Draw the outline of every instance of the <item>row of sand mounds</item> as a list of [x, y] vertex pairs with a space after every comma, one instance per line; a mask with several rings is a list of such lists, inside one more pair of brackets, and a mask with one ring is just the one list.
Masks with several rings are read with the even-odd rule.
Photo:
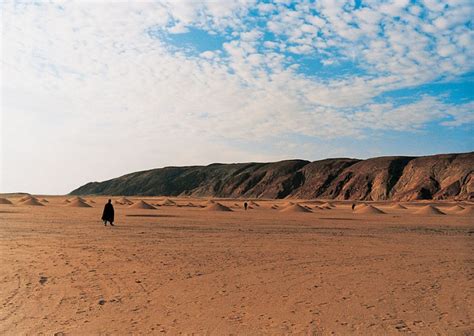
[[400, 210], [405, 210], [408, 208], [398, 203], [397, 203], [395, 204], [390, 207], [391, 209]]

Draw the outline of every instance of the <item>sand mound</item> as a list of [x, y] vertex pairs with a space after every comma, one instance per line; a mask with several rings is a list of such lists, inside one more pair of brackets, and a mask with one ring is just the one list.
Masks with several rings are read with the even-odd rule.
[[454, 212], [456, 212], [464, 210], [465, 208], [459, 205], [455, 205], [455, 206], [448, 208], [446, 210]]
[[470, 206], [471, 207], [466, 207], [465, 209], [458, 212], [457, 213], [458, 215], [467, 216], [474, 216], [474, 207]]
[[43, 206], [45, 205], [40, 202], [35, 198], [34, 197], [30, 197], [30, 198], [22, 202], [21, 201], [21, 205], [25, 205], [38, 206]]
[[253, 201], [250, 201], [248, 204], [252, 206], [259, 207], [261, 206], [257, 203]]
[[420, 209], [415, 212], [415, 214], [424, 215], [428, 215], [426, 216], [433, 215], [445, 215], [445, 213], [441, 211], [437, 208], [431, 205], [427, 205], [420, 208]]
[[61, 203], [67, 204], [71, 202], [70, 200], [66, 199]]
[[74, 207], [87, 208], [92, 207], [83, 200], [79, 198], [78, 198], [73, 200], [66, 206], [70, 207]]
[[155, 207], [147, 203], [142, 200], [139, 201], [129, 206], [129, 208], [138, 209], [156, 209]]
[[363, 214], [386, 214], [383, 211], [371, 205], [367, 205], [369, 206], [360, 207], [359, 209], [355, 210], [356, 213]]
[[77, 197], [74, 197], [70, 199], [69, 198], [69, 202], [79, 201], [86, 202], [86, 200], [79, 196], [75, 196]]
[[279, 206], [275, 204], [271, 206], [272, 207], [270, 208], [275, 210], [279, 208]]
[[288, 206], [281, 210], [281, 212], [304, 213], [308, 213], [312, 212], [312, 211], [298, 204], [294, 204], [289, 206]]
[[203, 210], [211, 211], [215, 211], [226, 212], [232, 211], [230, 208], [219, 203], [214, 202], [214, 203], [211, 204], [205, 207]]
[[196, 205], [191, 202], [189, 202], [184, 206], [189, 207], [195, 207]]
[[49, 203], [49, 201], [48, 200], [43, 198], [44, 199], [39, 200], [43, 203]]
[[282, 207], [287, 207], [295, 205], [295, 203], [293, 202], [287, 202], [283, 204]]
[[400, 210], [407, 209], [406, 207], [398, 203], [395, 204], [390, 207], [391, 209]]
[[5, 198], [0, 198], [0, 204], [12, 204], [12, 202]]
[[169, 199], [165, 199], [164, 201], [159, 204], [162, 206], [176, 206], [176, 202], [173, 201]]
[[328, 202], [324, 203], [321, 205], [321, 207], [326, 208], [332, 208], [336, 206], [332, 203]]
[[130, 200], [124, 197], [122, 197], [117, 200], [117, 201], [121, 203], [122, 204], [130, 205], [134, 203]]
[[0, 204], [13, 204], [11, 201], [5, 198], [0, 198]]
[[34, 198], [30, 195], [26, 195], [22, 197], [17, 201], [19, 202], [23, 202], [28, 200], [32, 198]]
[[213, 200], [209, 200], [205, 202], [204, 205], [207, 205], [205, 206], [210, 205], [211, 205], [215, 203], [217, 203]]
[[89, 199], [89, 203], [97, 203], [95, 201], [91, 199], [90, 201]]

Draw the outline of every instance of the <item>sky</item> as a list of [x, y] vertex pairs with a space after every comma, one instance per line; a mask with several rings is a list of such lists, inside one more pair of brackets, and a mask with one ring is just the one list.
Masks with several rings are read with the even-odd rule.
[[474, 2], [470, 0], [318, 1], [199, 0], [117, 1], [5, 1], [0, 1], [1, 41], [0, 192], [22, 191], [46, 194], [64, 194], [90, 181], [101, 181], [135, 171], [167, 166], [259, 161], [263, 162], [297, 158], [315, 160], [331, 157], [364, 158], [391, 155], [424, 155], [474, 151], [474, 71], [473, 32]]

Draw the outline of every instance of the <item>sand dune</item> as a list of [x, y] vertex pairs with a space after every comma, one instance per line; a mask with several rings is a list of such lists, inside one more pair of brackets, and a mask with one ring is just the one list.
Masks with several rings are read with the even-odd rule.
[[385, 212], [371, 205], [366, 205], [368, 206], [360, 207], [354, 211], [355, 213], [362, 214], [385, 214]]
[[436, 207], [431, 205], [427, 205], [422, 207], [413, 213], [415, 213], [415, 214], [428, 216], [435, 215], [445, 215], [445, 213], [440, 210]]
[[32, 195], [26, 195], [22, 197], [17, 201], [20, 203], [28, 200], [35, 197], [31, 196]]
[[228, 212], [232, 211], [230, 208], [217, 202], [215, 202], [211, 204], [202, 209], [208, 211], [211, 211], [224, 212]]
[[0, 198], [0, 204], [13, 204], [11, 201], [5, 198]]
[[456, 212], [464, 210], [465, 208], [461, 206], [458, 204], [456, 205], [448, 208], [445, 210], [452, 212]]
[[138, 201], [129, 206], [128, 208], [137, 209], [157, 209], [152, 205], [151, 205], [146, 202], [142, 200]]
[[50, 202], [46, 199], [44, 198], [40, 200], [42, 203], [48, 203]]
[[399, 203], [397, 203], [395, 204], [389, 208], [393, 209], [400, 210], [404, 210], [407, 209], [407, 208]]
[[71, 200], [69, 204], [66, 205], [69, 207], [85, 208], [89, 208], [92, 207], [88, 204], [82, 199], [78, 198]]
[[44, 206], [39, 200], [33, 197], [31, 197], [20, 203], [21, 205], [38, 206]]
[[120, 203], [125, 205], [129, 205], [133, 204], [133, 202], [125, 197], [122, 197], [120, 198], [116, 201], [120, 202]]
[[474, 217], [474, 207], [472, 206], [468, 206], [470, 207], [467, 207], [463, 210], [457, 212], [456, 214], [464, 216]]
[[168, 199], [166, 199], [162, 202], [159, 204], [162, 206], [176, 206], [176, 202], [173, 201], [167, 198]]
[[326, 202], [322, 204], [321, 207], [326, 208], [332, 208], [336, 206], [332, 203], [330, 202]]
[[253, 201], [250, 201], [248, 204], [251, 206], [255, 207], [259, 207], [261, 206], [257, 203]]
[[305, 207], [300, 205], [301, 204], [293, 204], [282, 209], [281, 212], [300, 213], [311, 213], [312, 211]]

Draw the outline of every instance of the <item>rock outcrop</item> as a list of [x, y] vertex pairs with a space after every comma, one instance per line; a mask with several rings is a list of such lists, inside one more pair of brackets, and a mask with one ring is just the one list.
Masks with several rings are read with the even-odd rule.
[[391, 200], [446, 199], [474, 200], [474, 152], [459, 154], [448, 154], [418, 157], [381, 157], [364, 160], [343, 158], [337, 159], [329, 159], [312, 162], [301, 160], [289, 160], [271, 163], [214, 164], [206, 166], [168, 167], [133, 173], [107, 181], [89, 183], [71, 192], [74, 196], [87, 194], [106, 195], [184, 196], [251, 198], [297, 198], [306, 199], [319, 198], [345, 200]]

